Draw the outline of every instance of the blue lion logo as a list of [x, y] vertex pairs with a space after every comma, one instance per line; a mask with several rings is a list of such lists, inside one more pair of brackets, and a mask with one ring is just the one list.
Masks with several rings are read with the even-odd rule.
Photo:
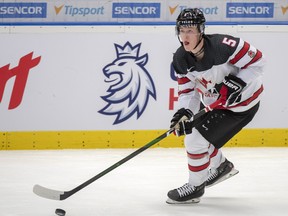
[[113, 124], [118, 124], [130, 118], [133, 114], [137, 113], [137, 120], [142, 115], [148, 103], [149, 97], [150, 96], [156, 100], [156, 90], [152, 79], [145, 67], [148, 60], [148, 53], [139, 57], [141, 42], [133, 47], [129, 42], [127, 42], [123, 47], [117, 44], [114, 44], [117, 53], [117, 57], [114, 61], [103, 68], [103, 72], [106, 78], [105, 81], [111, 85], [107, 90], [108, 95], [100, 97], [108, 104], [98, 112], [105, 115], [115, 115], [117, 116]]

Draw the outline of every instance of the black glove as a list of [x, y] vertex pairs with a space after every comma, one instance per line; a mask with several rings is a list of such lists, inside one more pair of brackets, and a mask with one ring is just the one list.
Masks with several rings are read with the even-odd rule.
[[221, 101], [223, 106], [228, 107], [233, 104], [240, 101], [241, 99], [241, 93], [243, 89], [247, 84], [241, 79], [233, 75], [229, 74], [229, 75], [225, 77], [222, 83], [220, 90], [220, 95]]
[[194, 126], [193, 121], [185, 120], [180, 122], [179, 123], [179, 127], [177, 129], [176, 128], [174, 132], [176, 136], [180, 136], [190, 134], [192, 133], [192, 130]]
[[171, 121], [170, 128], [177, 128], [179, 127], [178, 123], [182, 121], [191, 119], [193, 115], [193, 112], [191, 110], [183, 108], [180, 109], [174, 114], [172, 119]]

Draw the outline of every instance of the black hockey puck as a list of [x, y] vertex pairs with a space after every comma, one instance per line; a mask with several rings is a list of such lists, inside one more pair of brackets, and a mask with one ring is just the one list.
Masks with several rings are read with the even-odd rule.
[[65, 210], [57, 208], [55, 211], [56, 214], [60, 216], [65, 216], [66, 213]]

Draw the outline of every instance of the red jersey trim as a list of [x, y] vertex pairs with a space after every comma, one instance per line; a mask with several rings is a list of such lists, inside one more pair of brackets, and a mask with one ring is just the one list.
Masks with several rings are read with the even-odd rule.
[[186, 78], [188, 77], [185, 77], [181, 78], [177, 78], [178, 85], [179, 84], [185, 84], [191, 81], [189, 80], [191, 79]]
[[261, 58], [262, 58], [262, 52], [258, 50], [257, 50], [256, 54], [250, 62], [240, 69], [243, 69], [247, 68], [247, 67], [255, 62]]
[[231, 64], [234, 64], [238, 62], [248, 51], [250, 47], [250, 45], [246, 42], [244, 42], [244, 44], [241, 50], [236, 54], [234, 58], [229, 61]]
[[180, 96], [182, 94], [188, 93], [194, 91], [194, 88], [190, 89], [186, 89], [181, 91], [178, 91], [178, 95]]

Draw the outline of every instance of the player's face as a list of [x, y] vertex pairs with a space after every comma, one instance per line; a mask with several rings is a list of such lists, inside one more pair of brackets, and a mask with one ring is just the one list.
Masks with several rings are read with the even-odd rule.
[[197, 44], [199, 39], [199, 34], [200, 34], [196, 26], [193, 26], [189, 27], [180, 27], [179, 30], [179, 35], [180, 39], [183, 43], [184, 49], [187, 51], [192, 51]]

